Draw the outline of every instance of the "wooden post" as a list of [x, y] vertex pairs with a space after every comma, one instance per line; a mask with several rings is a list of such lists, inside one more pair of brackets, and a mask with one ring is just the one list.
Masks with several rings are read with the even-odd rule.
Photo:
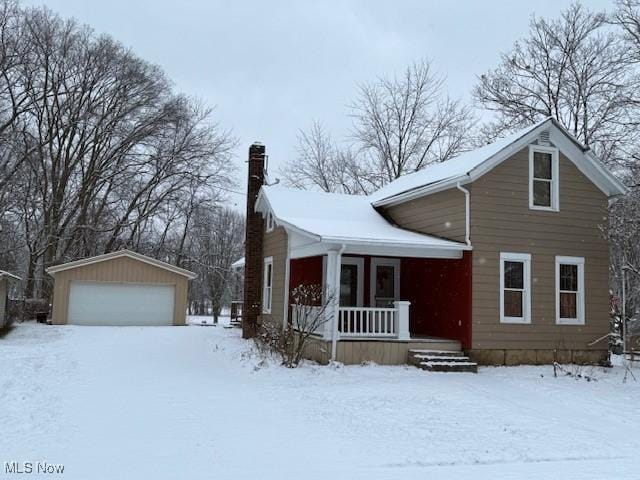
[[395, 325], [398, 339], [408, 341], [410, 338], [409, 315], [409, 309], [411, 302], [407, 301], [395, 301], [394, 306], [396, 310], [395, 315], [396, 320]]

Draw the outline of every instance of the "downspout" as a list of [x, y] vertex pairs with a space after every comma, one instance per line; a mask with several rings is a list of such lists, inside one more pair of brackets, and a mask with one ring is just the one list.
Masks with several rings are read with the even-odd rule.
[[[332, 338], [331, 361], [336, 361], [338, 333], [339, 309], [339, 295], [334, 299], [335, 305], [332, 326]], [[334, 295], [339, 292], [341, 271], [341, 257], [346, 248], [346, 244], [342, 244], [341, 248], [338, 251], [336, 257], [336, 264], [337, 262], [334, 284], [335, 291], [333, 293]]]
[[469, 190], [461, 186], [460, 182], [457, 182], [456, 187], [465, 194], [465, 242], [467, 246], [471, 246], [470, 235], [470, 194]]
[[285, 265], [284, 292], [284, 301], [283, 324], [283, 331], [286, 331], [288, 325], [289, 311], [290, 284], [290, 264], [291, 256], [290, 239], [290, 235], [288, 231], [286, 231], [287, 239], [287, 244]]

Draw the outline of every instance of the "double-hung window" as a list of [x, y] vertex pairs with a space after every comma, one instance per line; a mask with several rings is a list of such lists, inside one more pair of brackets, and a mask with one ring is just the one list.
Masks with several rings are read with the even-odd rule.
[[501, 323], [531, 323], [531, 288], [530, 275], [531, 255], [520, 253], [500, 253], [500, 319]]
[[272, 295], [273, 273], [273, 257], [267, 257], [264, 259], [263, 278], [262, 307], [263, 313], [270, 314], [272, 305]]
[[558, 151], [556, 148], [534, 145], [529, 146], [529, 205], [530, 209], [557, 211], [559, 210], [559, 182]]
[[555, 268], [556, 270], [556, 324], [582, 325], [585, 323], [584, 310], [584, 258], [580, 257], [571, 257], [557, 256]]
[[270, 211], [267, 215], [266, 220], [266, 232], [271, 232], [274, 230], [275, 226], [275, 221], [272, 213]]

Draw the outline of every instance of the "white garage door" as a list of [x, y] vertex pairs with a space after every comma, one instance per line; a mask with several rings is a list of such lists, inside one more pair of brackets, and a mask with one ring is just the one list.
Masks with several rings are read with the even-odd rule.
[[174, 301], [174, 286], [158, 285], [124, 284], [116, 283], [72, 282], [70, 286], [68, 317], [68, 323], [80, 325], [173, 325]]

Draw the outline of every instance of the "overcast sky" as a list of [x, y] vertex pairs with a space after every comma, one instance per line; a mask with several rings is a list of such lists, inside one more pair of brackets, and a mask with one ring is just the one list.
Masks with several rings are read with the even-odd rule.
[[[452, 96], [467, 98], [477, 76], [497, 64], [500, 52], [508, 51], [515, 41], [525, 35], [531, 15], [555, 16], [570, 4], [570, 0], [501, 1], [369, 0], [284, 1], [140, 0], [56, 0], [29, 1], [24, 4], [44, 4], [63, 15], [75, 17], [100, 32], [108, 33], [131, 48], [142, 57], [163, 67], [180, 91], [196, 96], [216, 108], [215, 117], [224, 128], [232, 129], [240, 143], [236, 155], [239, 191], [245, 189], [245, 160], [248, 147], [255, 140], [266, 144], [273, 176], [283, 160], [296, 156], [296, 133], [317, 118], [338, 140], [348, 131], [350, 124], [345, 107], [354, 96], [356, 85], [382, 75], [397, 72], [414, 60], [429, 58], [441, 73], [447, 76], [447, 90]], [[610, 9], [611, 1], [585, 0], [584, 4], [595, 9]], [[242, 209], [243, 199], [233, 194], [231, 199]]]

